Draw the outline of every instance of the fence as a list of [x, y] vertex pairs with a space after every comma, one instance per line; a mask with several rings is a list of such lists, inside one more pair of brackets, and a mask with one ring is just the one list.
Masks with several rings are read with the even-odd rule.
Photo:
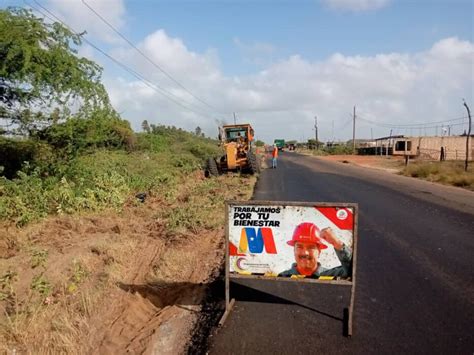
[[[421, 160], [442, 160], [442, 153], [441, 148], [437, 149], [433, 149], [423, 148], [424, 149], [419, 149], [418, 153], [414, 158]], [[466, 155], [466, 151], [457, 149], [450, 149], [446, 147], [443, 147], [444, 160], [464, 160]]]

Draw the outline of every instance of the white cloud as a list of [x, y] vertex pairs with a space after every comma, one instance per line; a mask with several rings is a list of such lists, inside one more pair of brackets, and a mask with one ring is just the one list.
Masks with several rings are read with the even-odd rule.
[[389, 4], [391, 0], [321, 0], [325, 5], [335, 10], [360, 12], [365, 11], [376, 10], [384, 7]]
[[272, 55], [275, 53], [276, 49], [272, 44], [261, 42], [255, 41], [251, 43], [247, 43], [243, 42], [240, 38], [236, 37], [233, 40], [233, 42], [237, 47], [240, 51], [243, 57], [244, 61], [250, 63], [261, 66], [262, 65], [271, 64], [272, 59]]
[[[217, 131], [216, 121], [224, 116], [229, 123], [233, 121], [232, 112], [237, 112], [238, 122], [250, 122], [255, 128], [257, 137], [269, 142], [278, 137], [289, 139], [307, 139], [313, 136], [314, 115], [318, 116], [320, 137], [324, 139], [338, 138], [345, 140], [351, 137], [351, 114], [353, 105], [357, 105], [357, 111], [360, 116], [380, 123], [403, 124], [436, 121], [465, 115], [461, 97], [473, 105], [473, 69], [474, 43], [456, 38], [449, 38], [438, 41], [428, 50], [412, 54], [402, 53], [384, 53], [373, 56], [346, 56], [337, 52], [323, 61], [311, 62], [297, 54], [281, 60], [252, 75], [233, 77], [223, 75], [215, 49], [200, 54], [189, 50], [181, 39], [170, 37], [165, 31], [159, 30], [146, 37], [138, 46], [145, 53], [193, 93], [210, 105], [228, 114], [207, 113], [201, 115], [178, 106], [138, 80], [107, 77], [106, 84], [113, 103], [124, 118], [129, 119], [135, 129], [140, 129], [141, 122], [146, 118], [150, 123], [172, 125], [192, 130], [198, 125], [208, 134], [215, 136]], [[116, 50], [113, 55], [137, 70], [143, 75], [175, 95], [175, 99], [201, 112], [209, 109], [169, 79], [129, 47]], [[358, 124], [357, 138], [370, 137], [372, 127], [374, 136], [387, 135], [390, 130], [369, 124], [361, 120]], [[420, 133], [394, 130], [393, 134]], [[453, 128], [451, 133], [461, 133], [461, 127]]]
[[[54, 14], [71, 27], [75, 31], [79, 33], [87, 29], [88, 35], [110, 43], [115, 43], [119, 41], [119, 37], [96, 15], [80, 0], [48, 0], [46, 7]], [[125, 6], [123, 0], [86, 0], [84, 1], [114, 27], [119, 30], [124, 26]]]

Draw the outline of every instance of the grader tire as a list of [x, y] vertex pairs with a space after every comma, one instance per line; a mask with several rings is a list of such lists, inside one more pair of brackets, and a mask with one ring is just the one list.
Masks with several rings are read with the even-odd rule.
[[252, 173], [252, 175], [260, 172], [259, 166], [256, 155], [252, 152], [249, 152], [248, 155], [248, 168], [251, 175]]
[[207, 162], [206, 175], [207, 177], [214, 176], [218, 176], [219, 174], [219, 172], [217, 164], [214, 158], [209, 158]]

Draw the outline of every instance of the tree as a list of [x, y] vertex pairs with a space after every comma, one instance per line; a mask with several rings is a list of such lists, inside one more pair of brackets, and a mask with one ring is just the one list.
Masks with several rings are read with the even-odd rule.
[[149, 124], [147, 120], [144, 120], [142, 123], [142, 127], [143, 131], [147, 132], [145, 133], [150, 133], [151, 131], [150, 125]]
[[308, 139], [307, 144], [309, 149], [318, 149], [319, 147], [324, 145], [324, 143], [318, 140], [317, 142], [315, 139]]
[[308, 144], [308, 148], [311, 149], [315, 149], [317, 144], [316, 140], [314, 139], [308, 139], [307, 144]]
[[111, 106], [107, 93], [100, 81], [102, 68], [92, 61], [77, 55], [77, 47], [81, 45], [81, 37], [59, 23], [45, 23], [42, 18], [35, 17], [30, 10], [15, 8], [0, 10], [0, 117], [6, 121], [7, 133], [28, 134], [70, 116], [70, 108], [73, 103], [80, 106], [75, 113], [78, 117], [83, 117], [94, 111], [110, 112], [115, 118], [117, 115]]
[[260, 140], [256, 140], [255, 145], [258, 147], [262, 147], [266, 144], [264, 142]]
[[58, 151], [64, 149], [67, 154], [73, 154], [82, 150], [90, 148], [124, 148], [131, 150], [135, 143], [135, 135], [130, 126], [128, 121], [118, 118], [112, 118], [109, 116], [102, 116], [100, 111], [95, 111], [89, 118], [83, 118], [73, 117], [63, 123], [52, 125], [37, 133], [40, 139], [47, 142]]
[[197, 136], [201, 136], [202, 130], [198, 125], [195, 129], [195, 135]]

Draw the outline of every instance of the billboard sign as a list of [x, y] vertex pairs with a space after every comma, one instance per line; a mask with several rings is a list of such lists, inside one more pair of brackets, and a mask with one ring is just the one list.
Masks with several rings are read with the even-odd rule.
[[228, 253], [227, 266], [230, 276], [269, 277], [283, 279], [351, 282], [353, 278], [356, 240], [357, 204], [276, 202], [247, 201], [249, 202], [227, 202], [227, 235]]

